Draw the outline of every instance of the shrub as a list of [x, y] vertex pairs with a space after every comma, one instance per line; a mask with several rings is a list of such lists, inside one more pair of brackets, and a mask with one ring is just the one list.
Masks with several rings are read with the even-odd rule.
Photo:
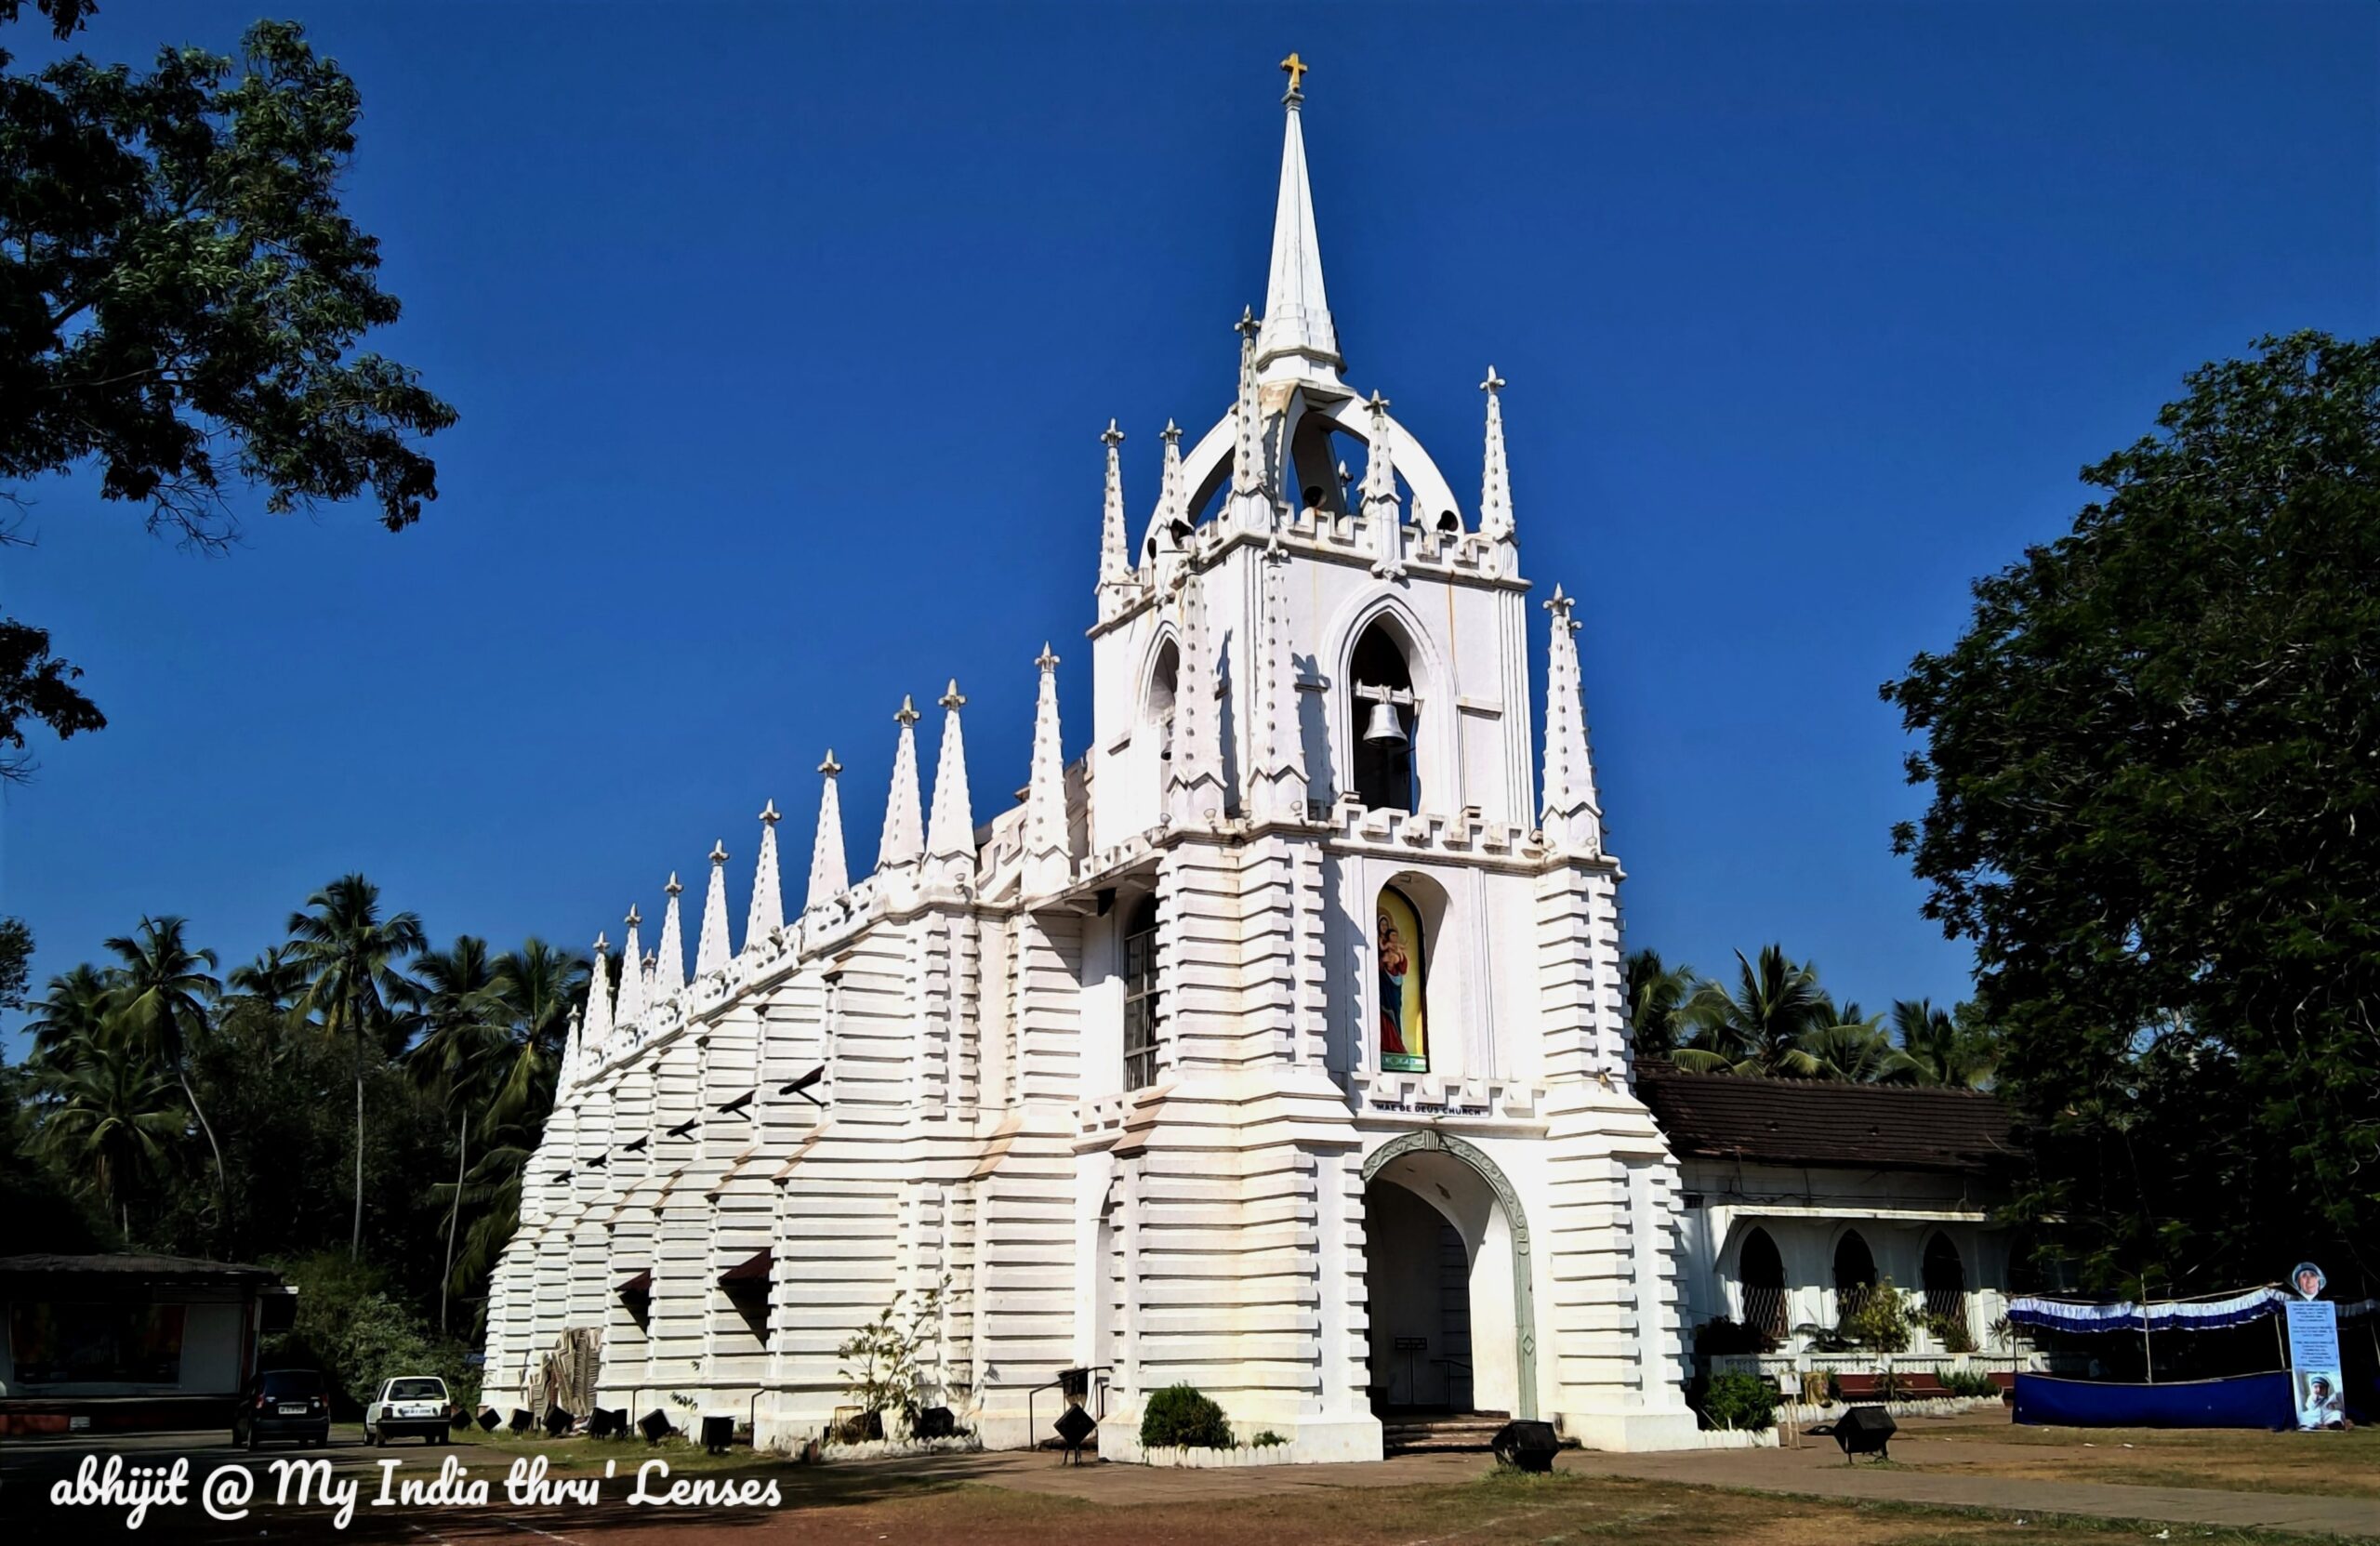
[[1977, 1351], [1977, 1343], [1965, 1315], [1929, 1314], [1925, 1318], [1926, 1328], [1946, 1352], [1956, 1354], [1971, 1354]]
[[1712, 1356], [1766, 1353], [1776, 1351], [1776, 1340], [1757, 1328], [1742, 1325], [1728, 1317], [1721, 1316], [1702, 1324], [1694, 1330], [1694, 1350], [1698, 1355]]
[[1228, 1421], [1220, 1406], [1189, 1384], [1183, 1383], [1164, 1388], [1152, 1394], [1143, 1415], [1140, 1433], [1142, 1446], [1150, 1448], [1176, 1447], [1230, 1448], [1236, 1444]]
[[1911, 1320], [1904, 1294], [1897, 1288], [1888, 1275], [1869, 1288], [1844, 1318], [1843, 1329], [1856, 1343], [1868, 1350], [1897, 1353], [1906, 1351], [1911, 1341]]
[[1946, 1371], [1941, 1377], [1941, 1381], [1947, 1391], [1953, 1396], [1975, 1398], [1999, 1398], [2002, 1394], [1999, 1386], [1986, 1371], [1973, 1369]]
[[1266, 1448], [1284, 1446], [1289, 1442], [1275, 1432], [1268, 1429], [1255, 1434], [1250, 1442], [1251, 1448]]
[[1778, 1394], [1766, 1381], [1749, 1373], [1730, 1372], [1713, 1377], [1704, 1395], [1704, 1416], [1714, 1428], [1765, 1431], [1774, 1424]]

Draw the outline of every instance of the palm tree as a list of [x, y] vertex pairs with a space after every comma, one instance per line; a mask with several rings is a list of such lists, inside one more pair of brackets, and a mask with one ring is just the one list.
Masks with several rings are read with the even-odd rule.
[[207, 1004], [220, 994], [221, 984], [210, 972], [218, 961], [213, 950], [190, 948], [184, 937], [186, 920], [177, 916], [142, 919], [139, 935], [109, 938], [105, 945], [121, 958], [120, 988], [114, 998], [115, 1010], [128, 1031], [146, 1039], [175, 1077], [213, 1155], [218, 1184], [218, 1229], [229, 1224], [228, 1183], [219, 1144], [189, 1081], [185, 1055], [192, 1038], [204, 1033], [208, 1024]]
[[1863, 1015], [1856, 1001], [1836, 1007], [1829, 997], [1821, 993], [1814, 1024], [1804, 1035], [1799, 1045], [1819, 1064], [1818, 1077], [1845, 1082], [1868, 1084], [1903, 1084], [1918, 1082], [1921, 1072], [1916, 1062], [1893, 1044], [1882, 1026], [1882, 1015]]
[[164, 1169], [176, 1142], [186, 1130], [183, 1110], [172, 1099], [172, 1082], [153, 1062], [123, 1044], [123, 1032], [102, 1028], [42, 1075], [43, 1090], [51, 1103], [41, 1122], [41, 1143], [72, 1171], [84, 1175], [84, 1187], [107, 1210], [115, 1212], [129, 1244], [128, 1196], [139, 1182]]
[[366, 1038], [385, 1037], [408, 990], [399, 964], [428, 947], [418, 918], [409, 911], [381, 916], [378, 888], [360, 874], [350, 873], [310, 896], [306, 911], [290, 915], [291, 954], [307, 967], [311, 982], [298, 1011], [320, 1014], [325, 1035], [349, 1037], [352, 1042], [355, 1100], [354, 1209], [350, 1255], [360, 1258], [364, 1141], [364, 1080]]
[[1820, 1023], [1822, 999], [1813, 968], [1788, 960], [1778, 944], [1763, 947], [1756, 965], [1738, 951], [1739, 984], [1732, 994], [1716, 982], [1706, 983], [1696, 992], [1686, 1011], [1696, 1027], [1688, 1044], [1673, 1055], [1678, 1066], [1695, 1072], [1726, 1072], [1800, 1077], [1815, 1077], [1821, 1072], [1819, 1061], [1803, 1047], [1802, 1038]]
[[512, 1040], [486, 940], [462, 934], [446, 952], [427, 952], [414, 965], [415, 981], [399, 991], [398, 1001], [412, 1011], [421, 1035], [405, 1055], [406, 1068], [417, 1087], [441, 1093], [449, 1103], [480, 1100], [492, 1071], [508, 1063]]
[[25, 1024], [34, 1042], [30, 1063], [43, 1068], [62, 1070], [96, 1048], [112, 1009], [118, 975], [84, 963], [50, 979], [45, 998], [34, 1006], [37, 1016]]
[[1960, 1024], [1960, 1017], [1934, 1007], [1928, 999], [1896, 1001], [1892, 1013], [1893, 1028], [1902, 1050], [1921, 1071], [1922, 1083], [1980, 1089], [1989, 1083], [1995, 1061], [1987, 1037]]
[[1690, 966], [1665, 967], [1659, 952], [1648, 947], [1630, 954], [1624, 963], [1623, 992], [1635, 1055], [1645, 1058], [1665, 1057], [1685, 1039], [1692, 1025], [1686, 1011], [1700, 983]]

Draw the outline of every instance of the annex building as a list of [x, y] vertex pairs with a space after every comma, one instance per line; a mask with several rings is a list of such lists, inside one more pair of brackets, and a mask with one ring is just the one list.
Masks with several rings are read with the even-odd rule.
[[[921, 773], [918, 710], [900, 706], [877, 862], [853, 877], [829, 752], [801, 905], [782, 911], [774, 803], [761, 814], [756, 889], [734, 939], [717, 846], [688, 978], [674, 876], [653, 956], [630, 910], [615, 998], [599, 972], [488, 1307], [488, 1399], [527, 1405], [563, 1348], [608, 1407], [750, 1415], [761, 1446], [814, 1438], [851, 1399], [838, 1348], [891, 1305], [928, 1333], [927, 1395], [998, 1447], [1046, 1435], [1060, 1369], [1090, 1368], [1104, 1385], [1103, 1453], [1130, 1460], [1149, 1393], [1185, 1381], [1219, 1401], [1244, 1439], [1270, 1430], [1299, 1461], [1379, 1458], [1386, 1411], [1426, 1406], [1545, 1418], [1589, 1446], [1637, 1449], [1696, 1444], [1682, 1317], [1686, 1261], [1727, 1249], [1689, 1235], [1679, 1163], [1634, 1088], [1622, 1006], [1617, 858], [1605, 848], [1568, 595], [1541, 596], [1524, 562], [1492, 369], [1474, 495], [1464, 495], [1378, 393], [1351, 386], [1328, 298], [1292, 70], [1264, 310], [1240, 321], [1237, 379], [1212, 427], [1188, 438], [1168, 424], [1155, 500], [1129, 505], [1110, 426], [1088, 651], [1087, 752], [1065, 758], [1053, 653], [1042, 652], [1025, 796], [979, 825], [956, 683], [943, 696], [930, 790]], [[1546, 698], [1530, 701], [1530, 650], [1547, 651]]]

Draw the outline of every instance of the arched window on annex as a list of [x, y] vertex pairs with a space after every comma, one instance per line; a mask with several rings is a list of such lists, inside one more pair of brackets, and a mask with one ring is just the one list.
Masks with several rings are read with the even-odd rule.
[[1925, 1314], [1946, 1341], [1971, 1338], [1972, 1332], [1967, 1327], [1966, 1275], [1960, 1252], [1947, 1235], [1937, 1229], [1926, 1242], [1922, 1266], [1922, 1285]]
[[1354, 791], [1366, 808], [1410, 813], [1418, 811], [1421, 796], [1416, 742], [1421, 728], [1411, 660], [1400, 630], [1389, 619], [1374, 620], [1358, 638], [1350, 658], [1348, 720], [1354, 730], [1351, 761]]
[[1781, 1254], [1766, 1230], [1754, 1226], [1743, 1237], [1739, 1247], [1738, 1273], [1742, 1293], [1742, 1324], [1773, 1346], [1782, 1341], [1788, 1330], [1789, 1309], [1787, 1286]]
[[1836, 1293], [1838, 1326], [1846, 1323], [1863, 1309], [1877, 1285], [1878, 1275], [1873, 1255], [1863, 1236], [1856, 1230], [1845, 1230], [1836, 1242], [1832, 1264], [1833, 1286]]

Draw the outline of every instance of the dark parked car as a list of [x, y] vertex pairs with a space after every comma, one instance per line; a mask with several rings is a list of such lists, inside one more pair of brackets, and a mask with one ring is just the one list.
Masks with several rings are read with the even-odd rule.
[[323, 1447], [328, 1443], [330, 1420], [327, 1385], [321, 1372], [310, 1369], [264, 1370], [252, 1378], [233, 1415], [231, 1443], [254, 1450], [266, 1440], [291, 1440], [302, 1446]]

